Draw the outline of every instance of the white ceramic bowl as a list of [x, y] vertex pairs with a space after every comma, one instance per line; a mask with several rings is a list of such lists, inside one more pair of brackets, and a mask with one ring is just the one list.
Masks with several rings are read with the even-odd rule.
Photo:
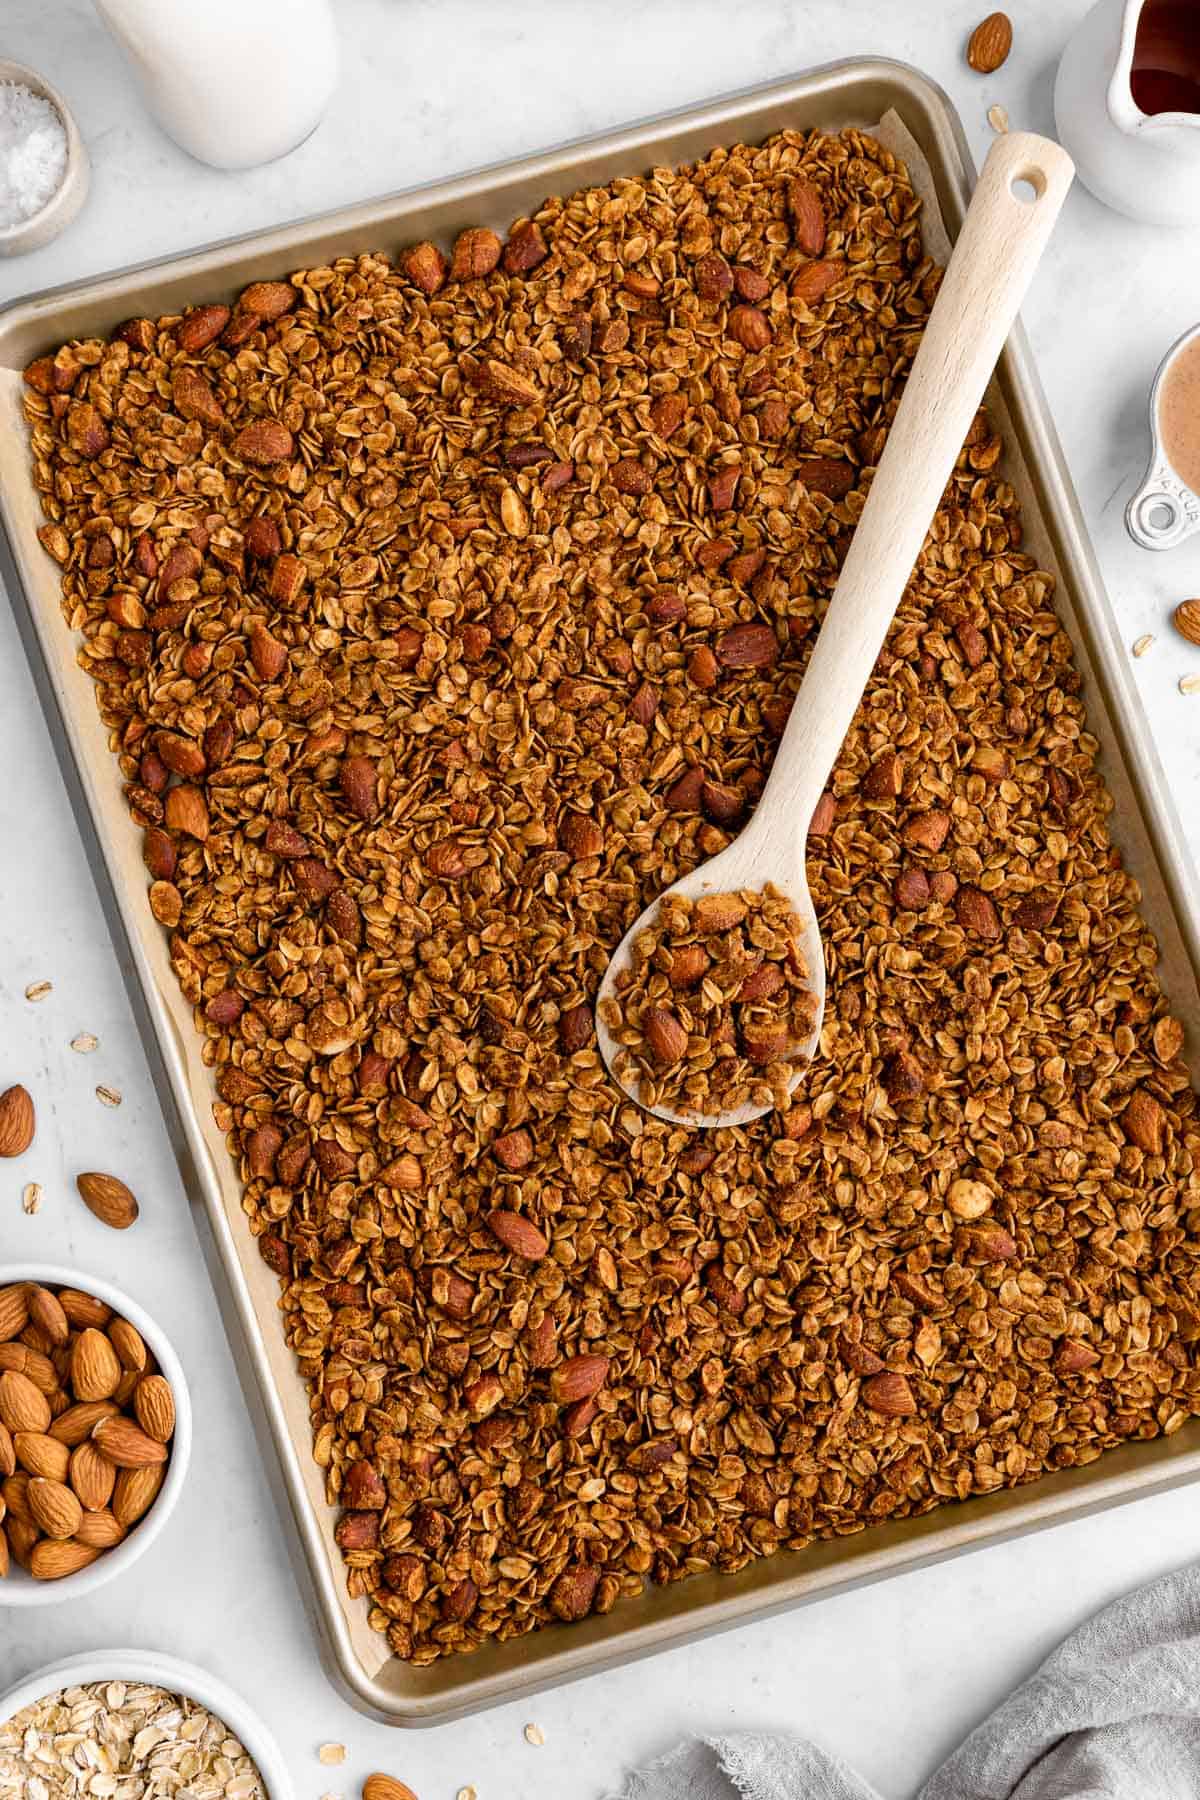
[[0, 256], [20, 254], [39, 248], [53, 240], [78, 214], [88, 194], [90, 183], [90, 159], [76, 123], [63, 96], [35, 70], [16, 62], [0, 58], [0, 82], [19, 83], [50, 102], [59, 114], [67, 136], [66, 164], [62, 180], [50, 199], [27, 219], [0, 229]]
[[224, 1721], [255, 1762], [270, 1800], [293, 1800], [293, 1791], [285, 1763], [270, 1732], [240, 1696], [209, 1671], [160, 1652], [127, 1648], [89, 1651], [36, 1671], [0, 1697], [0, 1722], [6, 1722], [39, 1699], [67, 1687], [114, 1680], [149, 1683], [193, 1699]]
[[130, 1297], [111, 1284], [80, 1270], [48, 1265], [20, 1263], [0, 1266], [0, 1287], [28, 1281], [48, 1287], [72, 1287], [95, 1296], [125, 1318], [140, 1332], [172, 1389], [177, 1417], [164, 1484], [151, 1507], [120, 1544], [104, 1553], [85, 1569], [56, 1581], [38, 1581], [14, 1562], [7, 1577], [0, 1581], [0, 1613], [4, 1608], [49, 1605], [86, 1595], [130, 1568], [159, 1536], [172, 1513], [185, 1480], [190, 1456], [192, 1426], [190, 1400], [182, 1365], [161, 1327]]

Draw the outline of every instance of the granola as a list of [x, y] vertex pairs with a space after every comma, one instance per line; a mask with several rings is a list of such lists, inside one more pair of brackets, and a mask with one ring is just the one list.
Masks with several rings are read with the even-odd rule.
[[801, 923], [787, 898], [769, 884], [766, 889], [705, 895], [693, 902], [675, 894], [664, 897], [651, 925], [632, 940], [629, 965], [616, 971], [613, 997], [600, 1002], [601, 1017], [620, 1047], [613, 1069], [621, 1083], [647, 1105], [665, 1105], [682, 1112], [709, 1115], [750, 1104], [788, 1109], [795, 1057], [812, 1036], [818, 1010], [800, 945]]
[[95, 681], [182, 990], [193, 1007], [252, 1233], [280, 1281], [283, 1325], [310, 1393], [313, 1440], [354, 1595], [397, 1655], [415, 1663], [608, 1609], [640, 1590], [1092, 1462], [1109, 1446], [1175, 1431], [1197, 1408], [1197, 1109], [1132, 879], [1114, 843], [1070, 642], [1023, 534], [997, 431], [977, 416], [809, 834], [810, 881], [828, 961], [821, 1048], [794, 1104], [746, 1129], [698, 1134], [648, 1118], [606, 1075], [590, 1011], [609, 954], [652, 898], [727, 843], [759, 793], [938, 284], [905, 169], [866, 134], [793, 133], [552, 200], [512, 231], [353, 257], [58, 351], [29, 370], [33, 468], [81, 666]]

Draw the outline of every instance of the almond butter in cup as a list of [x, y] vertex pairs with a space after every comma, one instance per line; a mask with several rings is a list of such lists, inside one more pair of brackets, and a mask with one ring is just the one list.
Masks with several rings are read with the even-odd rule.
[[786, 897], [769, 884], [764, 890], [705, 895], [694, 902], [672, 893], [662, 901], [653, 926], [634, 940], [630, 964], [616, 975], [616, 997], [604, 1002], [604, 1020], [621, 1049], [615, 1067], [618, 1079], [645, 1104], [703, 1115], [751, 1104], [787, 1108], [796, 1051], [812, 1034], [817, 1007], [800, 947], [801, 924]]

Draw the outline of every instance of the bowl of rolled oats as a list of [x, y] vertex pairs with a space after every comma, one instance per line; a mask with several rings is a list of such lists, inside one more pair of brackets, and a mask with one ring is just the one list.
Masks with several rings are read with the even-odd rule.
[[95, 1277], [48, 1265], [0, 1265], [0, 1608], [42, 1605], [88, 1593], [131, 1567], [165, 1528], [186, 1478], [191, 1442], [191, 1405], [181, 1362], [161, 1327], [126, 1293]]
[[40, 1800], [76, 1800], [76, 1796], [104, 1794], [111, 1800], [165, 1800], [185, 1793], [189, 1800], [292, 1800], [291, 1784], [280, 1751], [266, 1727], [231, 1687], [204, 1669], [159, 1652], [130, 1649], [91, 1651], [35, 1672], [0, 1699], [0, 1794]]

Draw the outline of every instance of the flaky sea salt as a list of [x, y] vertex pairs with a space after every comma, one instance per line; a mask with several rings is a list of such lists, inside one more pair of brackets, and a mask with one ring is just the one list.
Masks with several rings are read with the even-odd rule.
[[21, 83], [4, 82], [0, 84], [0, 229], [14, 226], [33, 216], [50, 200], [62, 182], [67, 162], [67, 137], [60, 114], [50, 102]]

